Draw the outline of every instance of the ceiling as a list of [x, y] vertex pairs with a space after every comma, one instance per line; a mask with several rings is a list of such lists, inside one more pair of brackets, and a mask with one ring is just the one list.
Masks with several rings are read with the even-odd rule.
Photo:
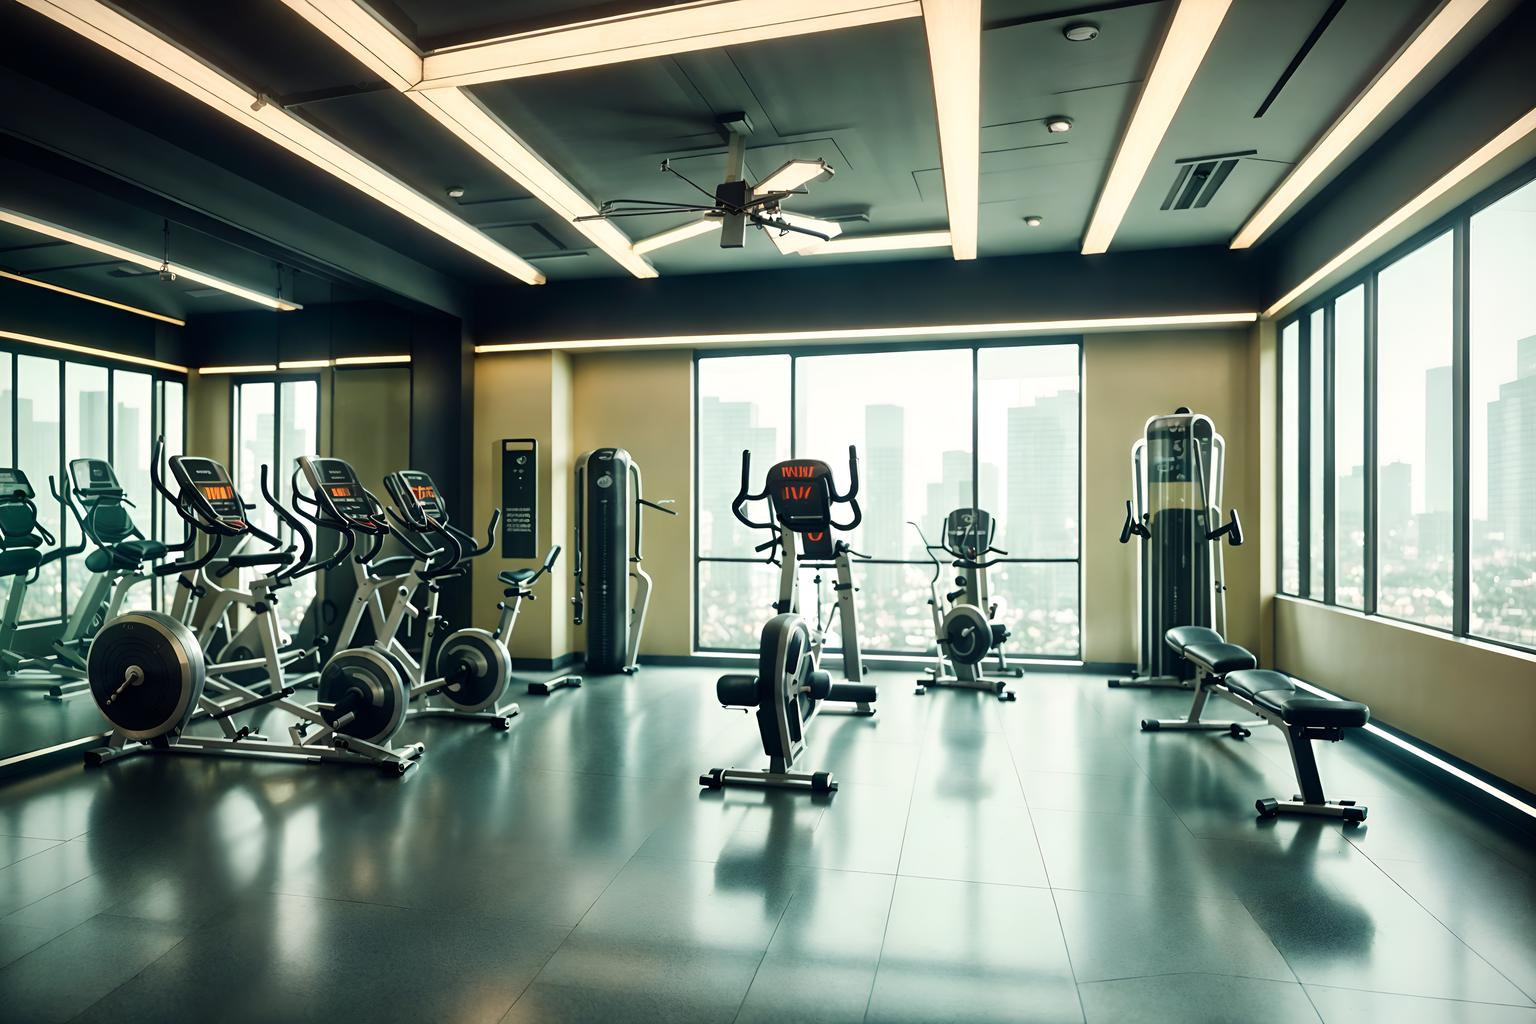
[[[173, 258], [269, 292], [283, 273], [285, 294], [307, 304], [379, 290], [410, 293], [413, 279], [437, 282], [412, 298], [444, 306], [456, 290], [524, 286], [503, 272], [14, 0], [0, 0], [1, 78], [38, 99], [0, 109], [0, 207], [18, 208], [156, 255], [170, 222]], [[786, 205], [796, 212], [840, 221], [845, 237], [943, 229], [948, 226], [934, 92], [923, 21], [908, 19], [472, 86], [467, 90], [588, 198], [692, 199], [687, 184], [658, 170], [662, 158], [708, 189], [723, 178], [725, 147], [716, 118], [739, 110], [749, 117], [748, 178], [754, 180], [790, 158], [824, 158], [837, 172]], [[1256, 116], [1334, 0], [1235, 0], [1148, 170], [1113, 243], [1115, 250], [1224, 244], [1435, 7], [1435, 0], [1346, 0], [1264, 110]], [[980, 257], [1076, 251], [1174, 7], [1174, 0], [985, 0], [981, 46]], [[581, 234], [278, 0], [247, 0], [234, 20], [226, 6], [195, 0], [127, 0], [121, 9], [385, 170], [538, 268], [552, 281], [630, 275]], [[397, 0], [373, 5], [420, 50], [651, 8], [651, 3], [564, 0]], [[96, 254], [10, 228], [0, 230], [0, 267], [178, 315], [251, 307], [242, 300], [135, 274]], [[741, 250], [722, 250], [711, 233], [648, 254], [662, 276], [827, 263], [948, 258], [948, 249], [785, 257], [755, 231]], [[1204, 208], [1162, 209], [1183, 161], [1226, 154], [1236, 162]], [[1351, 150], [1352, 156], [1380, 134], [1498, 20], [1485, 18], [1463, 33]], [[672, 215], [618, 222], [633, 239], [689, 219]], [[1101, 29], [1092, 42], [1069, 42], [1062, 28], [1085, 19]], [[121, 127], [111, 133], [58, 111], [86, 109]], [[1070, 133], [1052, 136], [1043, 121], [1058, 114], [1073, 119]]]

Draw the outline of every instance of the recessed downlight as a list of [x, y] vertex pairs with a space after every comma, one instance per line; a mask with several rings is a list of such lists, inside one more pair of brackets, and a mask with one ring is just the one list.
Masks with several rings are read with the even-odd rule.
[[1100, 35], [1100, 29], [1096, 24], [1085, 22], [1068, 24], [1063, 31], [1064, 36], [1068, 41], [1079, 42], [1092, 41]]
[[1030, 215], [1023, 218], [1025, 225], [1031, 228], [1039, 228], [1043, 223], [1043, 218], [1038, 215]]
[[1044, 124], [1048, 132], [1054, 134], [1063, 134], [1069, 132], [1073, 125], [1072, 119], [1066, 116], [1056, 115], [1045, 119]]
[[452, 199], [462, 199], [465, 194], [465, 189], [461, 187], [452, 187], [447, 190], [447, 196]]

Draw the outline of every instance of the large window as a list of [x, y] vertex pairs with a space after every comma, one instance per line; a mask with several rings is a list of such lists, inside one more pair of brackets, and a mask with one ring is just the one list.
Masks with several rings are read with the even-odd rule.
[[[260, 481], [264, 466], [268, 475], [268, 488], [280, 501], [292, 500], [287, 493], [296, 457], [319, 454], [319, 385], [313, 378], [274, 380], [246, 380], [236, 384], [234, 408], [235, 444], [234, 482], [244, 500], [256, 506], [252, 513], [252, 523], [286, 540], [288, 531], [281, 527], [275, 512], [263, 498]], [[285, 632], [297, 635], [309, 614], [317, 593], [317, 573], [299, 577], [293, 586], [283, 591], [278, 602], [278, 623]]]
[[[707, 650], [752, 650], [776, 595], [777, 571], [752, 550], [765, 539], [740, 526], [729, 513], [739, 483], [741, 450], [753, 452], [753, 487], [774, 462], [795, 455], [829, 462], [839, 486], [846, 487], [848, 445], [859, 450], [864, 523], [846, 539], [870, 560], [856, 563], [862, 648], [872, 653], [920, 653], [933, 642], [927, 587], [933, 571], [913, 522], [933, 541], [948, 511], [978, 504], [999, 519], [997, 546], [1010, 553], [991, 573], [998, 615], [1016, 634], [1010, 650], [1021, 655], [1072, 658], [1079, 656], [1079, 413], [1080, 347], [1074, 343], [1000, 347], [953, 347], [891, 351], [700, 357], [697, 372], [698, 596], [697, 647]], [[818, 593], [814, 570], [805, 570], [801, 605], [813, 611]], [[822, 573], [821, 599], [832, 601], [831, 573]], [[838, 644], [835, 616], [829, 645]]]
[[1531, 183], [1470, 218], [1469, 301], [1470, 573], [1470, 632], [1513, 644], [1536, 648], [1536, 287], [1536, 183]]
[[[166, 519], [151, 496], [148, 474], [150, 446], [156, 433], [165, 433], [178, 451], [182, 443], [182, 381], [159, 372], [112, 370], [105, 361], [62, 360], [27, 346], [18, 351], [0, 350], [0, 463], [22, 469], [34, 489], [39, 521], [62, 545], [81, 544], [80, 529], [50, 489], [50, 479], [61, 494], [69, 485], [69, 461], [84, 457], [109, 458], [137, 506], [132, 510], [136, 524], [147, 537], [164, 537]], [[89, 576], [84, 564], [87, 551], [46, 564], [28, 590], [19, 615], [23, 622], [57, 621], [69, 613], [83, 592]], [[164, 591], [144, 585], [130, 592], [124, 609], [153, 603]], [[151, 406], [152, 387], [174, 398], [174, 418], [170, 416], [172, 400]], [[179, 526], [171, 531], [173, 540], [180, 540]]]
[[1281, 534], [1279, 567], [1282, 592], [1506, 644], [1536, 649], [1536, 288], [1536, 181], [1460, 211], [1280, 327]]

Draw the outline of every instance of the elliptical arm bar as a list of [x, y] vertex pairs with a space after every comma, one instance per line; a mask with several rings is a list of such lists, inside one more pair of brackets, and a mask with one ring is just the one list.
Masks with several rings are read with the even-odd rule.
[[[273, 509], [280, 521], [288, 525], [300, 542], [302, 552], [295, 560], [275, 574], [278, 579], [285, 579], [297, 576], [305, 569], [315, 551], [314, 538], [299, 518], [284, 506], [271, 491], [269, 480], [269, 467], [264, 463], [261, 467], [259, 477], [260, 490], [263, 497]], [[279, 548], [283, 547], [279, 539], [273, 536], [268, 542]], [[296, 547], [291, 541], [283, 550], [290, 555]]]
[[429, 563], [438, 556], [443, 554], [444, 549], [424, 547], [416, 543], [414, 539], [415, 533], [411, 526], [396, 513], [394, 509], [387, 509], [387, 514], [390, 520], [395, 524], [395, 528], [391, 532], [395, 539], [415, 555], [418, 560]]
[[161, 435], [156, 438], [150, 467], [152, 486], [164, 499], [175, 506], [179, 501], [179, 497], [171, 492], [165, 484], [161, 466], [165, 456], [165, 437]]
[[862, 511], [857, 499], [859, 488], [858, 459], [855, 445], [850, 445], [848, 450], [850, 485], [846, 493], [840, 494], [836, 491], [835, 480], [829, 479], [828, 485], [833, 503], [844, 503], [850, 506], [852, 517], [848, 523], [840, 523], [830, 519], [830, 524], [833, 528], [843, 531], [850, 531], [858, 527], [862, 520]]
[[751, 529], [777, 529], [772, 522], [759, 523], [749, 519], [744, 510], [746, 505], [750, 502], [768, 498], [768, 488], [766, 483], [763, 491], [756, 494], [750, 492], [751, 450], [743, 450], [741, 476], [739, 489], [731, 507], [731, 511], [737, 520]]

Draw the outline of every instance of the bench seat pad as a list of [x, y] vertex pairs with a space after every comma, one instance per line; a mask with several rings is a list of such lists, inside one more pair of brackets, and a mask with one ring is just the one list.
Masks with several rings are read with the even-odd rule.
[[1307, 727], [1334, 728], [1351, 728], [1363, 726], [1369, 719], [1369, 706], [1358, 702], [1329, 700], [1299, 691], [1294, 682], [1282, 673], [1265, 670], [1232, 671], [1225, 679], [1227, 689], [1276, 713], [1289, 724]]
[[1232, 672], [1256, 669], [1257, 661], [1253, 654], [1246, 649], [1234, 644], [1218, 642], [1216, 643], [1195, 643], [1184, 647], [1183, 654], [1185, 659], [1212, 674], [1222, 676]]
[[1207, 627], [1195, 626], [1179, 626], [1167, 630], [1165, 634], [1165, 643], [1176, 652], [1182, 655], [1186, 647], [1199, 643], [1224, 643], [1224, 638], [1216, 631]]

